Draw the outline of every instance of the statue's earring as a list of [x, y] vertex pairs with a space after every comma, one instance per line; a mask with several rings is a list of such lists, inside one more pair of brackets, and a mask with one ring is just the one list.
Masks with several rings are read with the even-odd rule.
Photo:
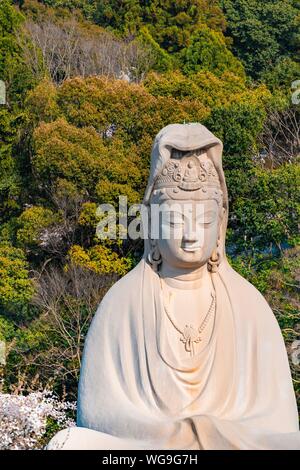
[[153, 243], [152, 241], [150, 250], [148, 254], [148, 260], [152, 267], [155, 272], [157, 272], [162, 261], [162, 258], [157, 246], [155, 242]]
[[216, 273], [218, 270], [219, 265], [221, 260], [220, 258], [220, 254], [218, 250], [219, 244], [219, 240], [218, 238], [217, 246], [213, 251], [208, 262], [208, 270], [213, 273]]

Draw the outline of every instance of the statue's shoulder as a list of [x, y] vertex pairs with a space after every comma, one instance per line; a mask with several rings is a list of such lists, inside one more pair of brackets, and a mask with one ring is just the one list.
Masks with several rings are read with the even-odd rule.
[[262, 303], [268, 305], [267, 301], [265, 299], [259, 290], [250, 282], [240, 274], [232, 268], [230, 270], [233, 281], [234, 279], [233, 286], [236, 285], [236, 288], [240, 290], [238, 291], [243, 294], [247, 293], [252, 299], [256, 302]]
[[111, 302], [123, 300], [128, 299], [136, 296], [136, 290], [139, 283], [141, 283], [141, 279], [143, 274], [142, 271], [142, 266], [139, 262], [137, 266], [136, 266], [125, 275], [112, 285], [103, 298], [103, 301], [107, 302]]
[[138, 299], [137, 293], [139, 292], [143, 274], [143, 265], [141, 261], [138, 265], [121, 278], [109, 289], [100, 302], [94, 317], [98, 317], [100, 316], [105, 317], [113, 313], [115, 317], [119, 314], [126, 315], [126, 312], [129, 312], [135, 309]]
[[231, 299], [235, 305], [238, 305], [239, 314], [247, 317], [247, 321], [273, 323], [277, 325], [277, 321], [273, 312], [267, 301], [259, 290], [252, 284], [231, 267], [228, 265], [223, 272], [219, 272], [225, 281], [226, 286], [230, 294]]

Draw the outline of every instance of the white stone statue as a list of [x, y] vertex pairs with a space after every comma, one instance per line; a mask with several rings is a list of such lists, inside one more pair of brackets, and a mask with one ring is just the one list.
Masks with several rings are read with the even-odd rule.
[[[296, 403], [285, 346], [278, 324], [267, 302], [255, 288], [229, 266], [225, 252], [225, 240], [228, 212], [228, 199], [222, 164], [222, 143], [200, 123], [168, 125], [159, 132], [152, 148], [150, 176], [144, 200], [145, 205], [158, 204], [164, 207], [159, 237], [146, 240], [144, 256], [137, 266], [111, 288], [102, 301], [91, 324], [86, 340], [80, 377], [77, 426], [60, 432], [50, 441], [49, 449], [300, 449], [300, 436]], [[187, 204], [191, 209], [191, 218], [184, 213]], [[169, 229], [171, 237], [162, 236]]]

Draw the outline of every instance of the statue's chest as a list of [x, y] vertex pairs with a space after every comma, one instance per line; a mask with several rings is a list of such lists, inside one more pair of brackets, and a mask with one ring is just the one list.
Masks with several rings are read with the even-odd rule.
[[215, 314], [215, 301], [214, 296], [202, 294], [194, 290], [170, 289], [168, 293], [164, 294], [162, 315], [164, 316], [162, 323], [163, 327], [162, 334], [167, 335], [169, 343], [178, 359], [183, 359], [197, 355], [208, 343], [211, 336]]

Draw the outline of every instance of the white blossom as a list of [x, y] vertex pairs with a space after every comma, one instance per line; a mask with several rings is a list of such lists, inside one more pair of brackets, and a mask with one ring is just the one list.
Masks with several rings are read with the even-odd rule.
[[68, 417], [67, 412], [77, 409], [75, 403], [69, 402], [61, 402], [49, 391], [31, 393], [27, 395], [20, 395], [0, 394], [0, 450], [17, 450], [40, 449], [43, 447], [42, 438], [45, 435], [48, 418], [52, 418], [57, 425], [59, 429], [75, 426], [74, 420]]
[[44, 228], [41, 232], [39, 236], [39, 238], [40, 246], [45, 247], [55, 244], [57, 244], [61, 242], [63, 238], [63, 232], [61, 227], [52, 228], [54, 227], [50, 228]]

